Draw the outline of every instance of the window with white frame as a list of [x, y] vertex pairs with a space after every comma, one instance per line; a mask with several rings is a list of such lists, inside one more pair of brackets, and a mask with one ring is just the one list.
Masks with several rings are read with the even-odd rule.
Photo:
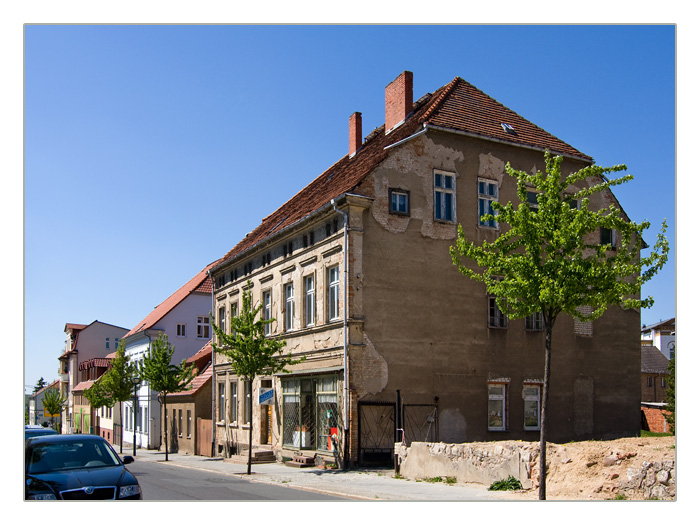
[[[230, 319], [232, 320], [238, 316], [238, 304], [237, 302], [230, 304]], [[231, 335], [235, 336], [235, 332], [231, 328]]]
[[488, 383], [488, 430], [498, 431], [502, 431], [506, 430], [506, 401], [507, 385], [504, 383]]
[[489, 308], [489, 314], [488, 323], [489, 327], [494, 328], [508, 328], [508, 317], [499, 309], [495, 296], [489, 296], [488, 300]]
[[237, 391], [238, 385], [236, 381], [229, 383], [229, 390], [230, 396], [229, 403], [229, 422], [233, 423], [237, 422]]
[[[263, 291], [263, 320], [269, 321], [272, 317], [271, 291]], [[267, 323], [264, 327], [264, 331], [265, 335], [271, 335], [271, 323]]]
[[493, 204], [494, 202], [498, 201], [498, 186], [497, 182], [484, 179], [478, 179], [478, 217], [479, 225], [492, 228], [497, 228], [497, 223], [495, 219], [483, 220], [482, 217], [487, 214], [494, 215]]
[[218, 397], [219, 403], [218, 410], [218, 421], [224, 421], [225, 417], [225, 384], [221, 381], [218, 385]]
[[176, 327], [176, 336], [179, 337], [186, 337], [186, 325], [183, 323], [178, 323]]
[[339, 274], [339, 266], [335, 266], [328, 269], [328, 320], [331, 321], [340, 318], [339, 307], [339, 293], [340, 289]]
[[313, 326], [315, 323], [315, 288], [314, 275], [312, 274], [304, 277], [304, 288], [305, 292], [304, 309], [304, 320], [305, 326]]
[[209, 317], [205, 316], [197, 316], [197, 338], [204, 339], [210, 339], [210, 322]]
[[285, 313], [284, 317], [285, 321], [285, 331], [293, 330], [294, 326], [294, 287], [292, 283], [289, 283], [284, 286], [285, 304]]
[[435, 220], [451, 222], [455, 222], [455, 175], [436, 171], [434, 175], [434, 216]]
[[219, 329], [223, 331], [225, 334], [226, 330], [226, 310], [225, 306], [221, 306], [219, 309], [219, 314], [218, 323]]
[[526, 317], [525, 320], [526, 330], [531, 331], [543, 331], [543, 321], [542, 312], [538, 311]]
[[540, 404], [541, 400], [541, 386], [538, 384], [524, 384], [522, 395], [524, 403], [524, 430], [540, 430], [540, 422], [541, 408]]
[[389, 189], [389, 193], [390, 213], [401, 215], [410, 215], [409, 198], [410, 195], [408, 191], [399, 189]]

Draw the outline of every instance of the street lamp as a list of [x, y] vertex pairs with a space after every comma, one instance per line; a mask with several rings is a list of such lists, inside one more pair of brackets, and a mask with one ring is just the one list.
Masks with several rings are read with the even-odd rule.
[[137, 405], [138, 398], [137, 397], [137, 387], [140, 382], [140, 377], [135, 376], [131, 378], [131, 380], [134, 386], [133, 416], [133, 455], [136, 456], [136, 416], [138, 408]]

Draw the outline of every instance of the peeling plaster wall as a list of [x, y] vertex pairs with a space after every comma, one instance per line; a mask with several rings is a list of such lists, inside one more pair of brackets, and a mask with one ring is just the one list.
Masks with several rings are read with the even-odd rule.
[[[392, 149], [388, 158], [374, 170], [359, 190], [374, 199], [371, 211], [363, 226], [362, 316], [368, 356], [381, 356], [381, 382], [374, 376], [356, 376], [354, 386], [359, 400], [392, 402], [400, 389], [404, 403], [430, 403], [438, 396], [440, 441], [537, 439], [539, 431], [524, 431], [523, 382], [543, 378], [544, 358], [544, 333], [525, 331], [525, 320], [510, 320], [507, 329], [488, 328], [488, 300], [484, 286], [461, 275], [450, 259], [449, 248], [456, 241], [457, 222], [464, 228], [466, 235], [476, 242], [494, 241], [499, 232], [478, 225], [478, 178], [494, 180], [499, 184], [499, 201], [517, 201], [516, 182], [505, 173], [506, 161], [516, 169], [532, 172], [544, 169], [544, 153], [451, 134], [430, 131]], [[555, 345], [550, 396], [550, 440], [633, 435], [639, 428], [638, 348], [639, 312], [613, 309], [591, 325], [592, 332], [586, 337], [575, 335], [573, 318], [560, 315], [554, 334]], [[434, 221], [434, 169], [452, 173], [456, 182], [456, 224]], [[507, 381], [506, 431], [487, 430], [488, 379], [503, 378]], [[389, 212], [389, 188], [398, 188], [410, 194], [410, 217], [394, 215]], [[565, 158], [562, 168], [565, 174], [584, 167], [584, 163]], [[615, 198], [609, 193], [591, 206], [606, 206]], [[583, 392], [581, 378], [591, 382]], [[386, 381], [382, 374], [386, 363]]]

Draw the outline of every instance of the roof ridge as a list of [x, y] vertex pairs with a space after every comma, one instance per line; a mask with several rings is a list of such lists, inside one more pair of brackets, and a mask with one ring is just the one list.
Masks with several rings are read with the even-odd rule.
[[428, 120], [437, 109], [449, 96], [455, 88], [459, 81], [466, 82], [461, 77], [457, 76], [449, 83], [443, 86], [434, 92], [445, 90], [438, 95], [437, 99], [430, 105], [422, 116], [419, 122], [424, 122]]

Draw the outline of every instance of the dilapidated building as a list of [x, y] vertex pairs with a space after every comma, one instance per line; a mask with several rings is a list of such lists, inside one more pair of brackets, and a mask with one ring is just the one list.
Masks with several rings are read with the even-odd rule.
[[[233, 374], [224, 356], [214, 355], [214, 454], [235, 454], [247, 445], [249, 425], [253, 425], [253, 446], [275, 450], [278, 460], [301, 455], [331, 462], [368, 464], [391, 460], [395, 439], [454, 442], [539, 438], [539, 411], [544, 362], [542, 321], [538, 316], [512, 321], [500, 312], [482, 284], [463, 277], [452, 264], [448, 248], [455, 243], [458, 223], [473, 241], [492, 241], [499, 235], [498, 224], [480, 220], [493, 201], [517, 201], [515, 181], [506, 175], [505, 163], [524, 171], [544, 170], [544, 150], [563, 156], [563, 174], [594, 163], [592, 158], [536, 126], [459, 77], [414, 102], [411, 72], [404, 72], [386, 87], [386, 122], [363, 139], [361, 113], [349, 117], [349, 153], [275, 211], [212, 267], [215, 321], [230, 331], [230, 317], [238, 313], [243, 292], [249, 290], [266, 318], [274, 318], [269, 335], [286, 340], [286, 351], [307, 358], [284, 374], [261, 377], [251, 386]], [[612, 309], [597, 321], [584, 324], [562, 315], [555, 328], [550, 401], [549, 439], [556, 441], [635, 435], [639, 428], [639, 311]], [[591, 203], [591, 208], [617, 203], [610, 191]], [[612, 232], [602, 232], [607, 242], [616, 243]], [[252, 414], [245, 403], [252, 396]]]

